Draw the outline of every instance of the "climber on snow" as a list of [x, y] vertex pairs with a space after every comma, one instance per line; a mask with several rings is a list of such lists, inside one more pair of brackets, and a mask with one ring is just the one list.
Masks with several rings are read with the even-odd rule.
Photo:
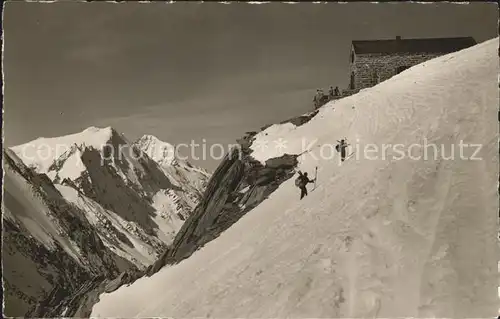
[[295, 181], [295, 185], [300, 188], [301, 192], [300, 199], [304, 198], [303, 197], [308, 195], [307, 189], [306, 187], [308, 183], [314, 183], [315, 179], [311, 180], [308, 178], [308, 174], [307, 172], [303, 173], [300, 171], [299, 170], [299, 175]]
[[336, 145], [336, 151], [341, 153], [341, 161], [343, 162], [345, 159], [346, 155], [346, 151], [348, 144], [346, 143], [346, 139], [342, 139], [338, 142], [340, 143]]

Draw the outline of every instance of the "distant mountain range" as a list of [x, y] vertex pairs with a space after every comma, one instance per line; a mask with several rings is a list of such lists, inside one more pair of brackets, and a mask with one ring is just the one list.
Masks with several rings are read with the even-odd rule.
[[123, 271], [138, 271], [151, 265], [173, 240], [179, 229], [197, 205], [210, 178], [210, 174], [205, 170], [175, 157], [173, 146], [147, 134], [134, 143], [129, 143], [124, 136], [109, 127], [101, 128], [91, 127], [79, 133], [53, 138], [41, 138], [3, 151], [5, 176], [4, 192], [4, 274], [6, 305], [5, 314], [9, 316], [45, 316], [50, 314], [49, 308], [57, 305], [61, 298], [73, 293], [97, 277], [113, 278]]

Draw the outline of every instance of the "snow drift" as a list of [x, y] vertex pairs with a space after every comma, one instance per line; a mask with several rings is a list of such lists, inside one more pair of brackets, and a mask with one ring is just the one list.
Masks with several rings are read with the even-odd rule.
[[[164, 268], [149, 278], [143, 278], [110, 294], [101, 295], [101, 301], [94, 307], [92, 316], [117, 317], [338, 317], [432, 317], [465, 318], [494, 316], [498, 309], [497, 272], [498, 164], [498, 66], [498, 38], [462, 51], [437, 58], [416, 66], [372, 88], [325, 105], [313, 119], [299, 127], [290, 123], [272, 126], [256, 135], [252, 143], [253, 157], [262, 162], [286, 153], [299, 154], [310, 146], [310, 150], [299, 157], [299, 169], [311, 172], [318, 166], [318, 187], [300, 202], [292, 179], [286, 181], [266, 200], [217, 238], [179, 264]], [[328, 153], [342, 136], [348, 138], [354, 155], [342, 164]], [[424, 158], [424, 143], [437, 145], [437, 151]], [[460, 143], [469, 145], [458, 156]], [[274, 149], [273, 142], [279, 140], [282, 146]], [[450, 159], [451, 149], [455, 149], [455, 157]]]

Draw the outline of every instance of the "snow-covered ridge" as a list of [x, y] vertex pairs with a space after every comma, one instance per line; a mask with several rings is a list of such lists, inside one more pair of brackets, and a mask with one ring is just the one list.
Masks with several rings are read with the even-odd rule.
[[176, 159], [175, 156], [175, 150], [174, 146], [166, 142], [161, 141], [156, 137], [152, 135], [145, 135], [134, 143], [137, 146], [152, 159], [161, 165], [173, 165]]
[[11, 148], [23, 161], [27, 166], [35, 168], [38, 172], [47, 173], [54, 161], [66, 153], [71, 151], [75, 145], [78, 147], [92, 147], [99, 150], [105, 145], [109, 143], [114, 130], [110, 127], [100, 128], [94, 127], [90, 127], [81, 132], [59, 137], [53, 137], [49, 138], [41, 137], [34, 140]]
[[176, 152], [177, 152], [176, 146], [169, 143], [163, 141], [152, 135], [146, 134], [133, 143], [138, 148], [161, 166], [164, 167], [173, 166], [177, 166], [185, 168], [189, 168], [191, 171], [195, 171], [208, 177], [211, 176], [209, 172], [202, 168], [193, 166], [190, 162], [184, 159], [179, 159]]
[[92, 317], [154, 317], [283, 318], [287, 317], [310, 318], [487, 318], [498, 312], [497, 280], [498, 244], [498, 176], [499, 172], [498, 143], [498, 37], [470, 48], [431, 60], [407, 70], [387, 81], [357, 94], [325, 105], [313, 119], [299, 127], [272, 127], [258, 135], [254, 141], [287, 139], [287, 148], [255, 148], [251, 156], [260, 161], [287, 154], [301, 154], [303, 139], [317, 141], [316, 145], [335, 145], [338, 139], [345, 137], [362, 145], [398, 144], [410, 145], [426, 139], [448, 149], [462, 141], [482, 145], [479, 155], [483, 160], [443, 159], [411, 159], [393, 160], [378, 158], [354, 157], [343, 163], [322, 157], [318, 147], [299, 157], [299, 170], [313, 172], [318, 167], [317, 188], [301, 201], [292, 178], [286, 181], [264, 201], [218, 237], [184, 261], [109, 294], [101, 295], [99, 303], [94, 306]]

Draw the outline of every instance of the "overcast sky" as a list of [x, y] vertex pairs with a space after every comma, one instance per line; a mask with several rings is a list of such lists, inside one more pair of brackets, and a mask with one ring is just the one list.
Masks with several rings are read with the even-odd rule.
[[[340, 4], [261, 4], [173, 3], [45, 3], [13, 2], [6, 4], [4, 12], [5, 144], [11, 146], [27, 142], [40, 136], [49, 137], [70, 134], [92, 126], [105, 127], [110, 125], [133, 141], [147, 133], [174, 144], [205, 140], [209, 143], [233, 143], [247, 131], [256, 130], [269, 123], [274, 123], [310, 110], [315, 89], [332, 85], [344, 88], [348, 85], [349, 48], [351, 40], [420, 37], [472, 36], [480, 42], [497, 36], [498, 5], [491, 3], [460, 4], [362, 3]], [[218, 163], [213, 160], [192, 161], [213, 171]]]

